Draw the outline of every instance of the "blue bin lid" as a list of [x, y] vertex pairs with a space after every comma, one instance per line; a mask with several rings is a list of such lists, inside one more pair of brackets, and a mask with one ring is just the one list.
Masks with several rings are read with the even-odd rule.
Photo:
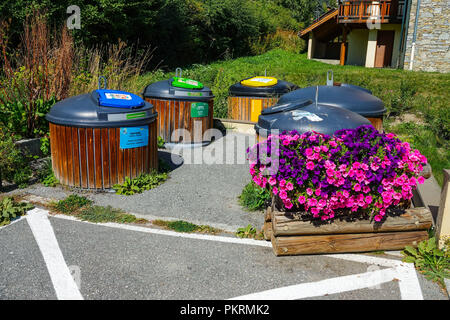
[[99, 105], [105, 107], [129, 108], [130, 109], [142, 106], [144, 105], [144, 100], [140, 97], [132, 93], [127, 92], [118, 90], [100, 89], [95, 90], [98, 94]]
[[104, 90], [96, 90], [89, 93], [71, 97], [58, 102], [54, 105], [46, 115], [46, 119], [51, 123], [68, 126], [85, 127], [100, 128], [111, 127], [136, 126], [148, 124], [154, 121], [157, 116], [152, 104], [144, 101], [138, 96], [128, 92], [102, 89]]

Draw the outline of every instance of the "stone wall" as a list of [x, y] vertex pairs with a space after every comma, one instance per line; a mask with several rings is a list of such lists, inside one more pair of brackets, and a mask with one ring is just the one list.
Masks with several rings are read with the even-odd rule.
[[[449, 49], [450, 43], [450, 0], [421, 0], [419, 11], [419, 17], [417, 29], [415, 53], [413, 64], [413, 70], [446, 72], [450, 72], [450, 53]], [[414, 29], [417, 4], [418, 0], [412, 0], [410, 12], [407, 38], [404, 61], [404, 69], [410, 69], [411, 51]]]

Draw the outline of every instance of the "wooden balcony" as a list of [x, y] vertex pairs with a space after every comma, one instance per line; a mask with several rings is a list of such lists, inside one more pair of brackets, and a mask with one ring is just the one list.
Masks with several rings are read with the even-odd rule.
[[369, 22], [378, 23], [399, 23], [401, 22], [406, 0], [387, 0], [371, 1], [367, 0], [353, 1], [342, 0], [339, 1], [338, 16], [338, 23], [365, 23]]

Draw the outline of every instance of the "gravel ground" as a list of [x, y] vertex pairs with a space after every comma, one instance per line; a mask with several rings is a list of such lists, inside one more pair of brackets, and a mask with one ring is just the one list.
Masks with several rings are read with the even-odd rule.
[[61, 199], [74, 192], [82, 193], [99, 205], [105, 206], [110, 205], [141, 217], [150, 219], [161, 218], [169, 220], [174, 219], [180, 219], [199, 224], [205, 224], [234, 232], [238, 228], [251, 224], [256, 227], [261, 228], [263, 224], [263, 212], [247, 212], [238, 204], [238, 198], [244, 186], [250, 181], [249, 168], [248, 164], [245, 160], [245, 151], [247, 147], [254, 144], [254, 136], [231, 132], [204, 148], [173, 150], [160, 150], [159, 154], [172, 168], [169, 180], [155, 189], [131, 196], [123, 196], [108, 192], [95, 193], [72, 190], [62, 187], [51, 188], [36, 184], [22, 190], [17, 190], [12, 193], [27, 193], [48, 198]]

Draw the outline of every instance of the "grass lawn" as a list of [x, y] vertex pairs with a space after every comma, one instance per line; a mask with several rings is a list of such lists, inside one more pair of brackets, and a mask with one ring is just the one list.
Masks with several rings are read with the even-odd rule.
[[[382, 99], [388, 110], [385, 122], [386, 131], [395, 132], [427, 156], [438, 182], [442, 184], [442, 169], [450, 167], [450, 115], [448, 110], [450, 79], [450, 74], [415, 72], [393, 69], [373, 69], [355, 66], [337, 66], [306, 59], [306, 54], [297, 54], [279, 49], [275, 49], [262, 55], [215, 62], [207, 65], [193, 65], [183, 71], [183, 76], [199, 80], [212, 89], [216, 97], [214, 113], [216, 117], [227, 117], [227, 99], [229, 86], [242, 79], [254, 75], [263, 75], [266, 68], [268, 75], [292, 82], [301, 87], [326, 84], [326, 70], [333, 70], [335, 81], [349, 83], [368, 88], [378, 97]], [[135, 92], [141, 93], [145, 85], [174, 76], [174, 72], [166, 73], [159, 70], [142, 75], [134, 81]], [[399, 117], [408, 114], [406, 118]]]

